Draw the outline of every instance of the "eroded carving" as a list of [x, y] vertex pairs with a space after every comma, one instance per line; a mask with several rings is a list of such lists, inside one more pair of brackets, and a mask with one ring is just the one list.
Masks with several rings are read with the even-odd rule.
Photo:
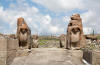
[[18, 17], [17, 26], [17, 37], [19, 41], [19, 47], [31, 48], [31, 31], [25, 21], [24, 18], [20, 17], [19, 19]]
[[70, 17], [71, 19], [70, 23], [68, 24], [67, 33], [66, 44], [66, 48], [69, 49], [76, 48], [74, 49], [79, 49], [85, 46], [85, 38], [83, 32], [82, 19], [81, 19], [79, 14], [75, 14]]
[[32, 38], [33, 41], [32, 48], [38, 48], [39, 43], [38, 42], [39, 38], [38, 35], [33, 35]]

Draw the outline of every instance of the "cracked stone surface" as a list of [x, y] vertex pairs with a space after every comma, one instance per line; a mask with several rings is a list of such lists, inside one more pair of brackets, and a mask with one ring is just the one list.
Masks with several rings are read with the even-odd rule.
[[17, 52], [17, 56], [13, 61], [11, 65], [84, 65], [84, 63], [82, 61], [83, 52], [79, 50], [69, 50], [58, 48], [34, 48], [34, 50], [33, 48], [29, 54], [28, 50], [18, 50]]

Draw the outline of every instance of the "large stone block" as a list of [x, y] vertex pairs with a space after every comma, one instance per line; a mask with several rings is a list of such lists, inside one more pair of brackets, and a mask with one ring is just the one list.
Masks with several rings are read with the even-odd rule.
[[0, 51], [0, 59], [5, 57], [6, 59], [7, 55], [7, 51]]
[[0, 38], [0, 51], [6, 51], [7, 49], [7, 39], [5, 38]]
[[6, 65], [4, 61], [1, 60], [1, 57], [0, 59], [0, 65]]
[[18, 39], [14, 39], [10, 38], [12, 39], [8, 39], [7, 49], [10, 50], [14, 50], [18, 49], [19, 45], [18, 43]]
[[1, 37], [0, 38], [0, 65], [6, 65], [7, 53], [7, 38]]
[[10, 38], [0, 37], [0, 65], [10, 65], [10, 64], [16, 56], [16, 51], [19, 45], [18, 46], [18, 41], [19, 40]]
[[92, 65], [100, 65], [100, 51], [95, 51], [93, 52], [92, 53]]
[[92, 51], [85, 50], [83, 53], [83, 59], [85, 59], [88, 63], [92, 64]]
[[7, 51], [0, 51], [0, 65], [6, 65], [7, 53]]
[[6, 65], [10, 65], [15, 57], [16, 57], [16, 52], [19, 46], [18, 41], [18, 39], [14, 39], [10, 38], [9, 40], [8, 38], [7, 47], [7, 57], [6, 61], [7, 61]]
[[100, 51], [84, 51], [83, 53], [83, 57], [86, 61], [92, 65], [100, 65]]
[[13, 61], [16, 56], [16, 51], [18, 50], [11, 50], [7, 52], [7, 57], [6, 62], [7, 60], [6, 65], [10, 65]]

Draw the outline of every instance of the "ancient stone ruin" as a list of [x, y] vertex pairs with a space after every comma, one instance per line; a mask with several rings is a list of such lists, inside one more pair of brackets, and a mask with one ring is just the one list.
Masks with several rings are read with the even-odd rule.
[[19, 41], [19, 47], [22, 47], [31, 48], [31, 43], [32, 45], [31, 40], [31, 31], [25, 21], [24, 18], [20, 17], [22, 18], [18, 18], [17, 25], [17, 37]]
[[18, 40], [19, 39], [12, 38], [8, 35], [4, 35], [0, 36], [0, 65], [10, 65], [15, 57], [16, 57], [16, 52], [19, 47]]
[[33, 40], [32, 48], [38, 48], [39, 43], [38, 42], [39, 38], [38, 35], [32, 35], [32, 42]]
[[71, 19], [69, 25], [68, 23], [67, 33], [66, 46], [67, 49], [73, 49], [71, 48], [79, 49], [85, 46], [85, 39], [83, 31], [82, 20], [83, 19], [81, 19], [79, 14], [74, 14], [70, 17]]
[[[31, 35], [31, 31], [25, 21], [24, 18], [18, 18], [17, 25], [17, 35], [13, 34], [7, 35], [0, 34], [0, 65], [86, 65], [85, 63], [86, 61], [92, 65], [100, 65], [100, 51], [95, 51], [86, 49], [87, 46], [85, 46], [87, 40], [86, 40], [84, 36], [82, 23], [82, 19], [81, 19], [79, 14], [75, 14], [71, 16], [71, 20], [69, 24], [68, 23], [67, 35], [65, 34], [63, 34], [59, 37], [54, 36], [50, 37], [47, 36], [49, 40], [50, 39], [49, 41], [45, 39], [43, 41], [43, 37], [41, 35], [41, 39], [39, 35]], [[43, 47], [39, 47], [39, 44], [38, 39], [40, 42], [40, 38], [42, 41], [42, 45], [44, 41], [48, 42], [49, 45], [46, 46], [42, 48]], [[98, 47], [100, 50], [100, 46], [98, 46]], [[51, 46], [49, 49], [48, 46]], [[62, 44], [62, 40], [63, 42], [64, 44]], [[97, 46], [96, 44], [95, 47], [97, 47]], [[81, 50], [78, 49], [82, 48]], [[65, 40], [66, 42], [66, 43], [64, 42]], [[89, 47], [90, 47], [90, 43], [91, 44], [90, 42]], [[86, 48], [83, 48], [84, 46]], [[85, 62], [82, 61], [85, 60]], [[52, 41], [50, 40], [53, 39]], [[61, 47], [66, 47], [64, 48]], [[67, 48], [68, 49], [64, 49], [66, 48]], [[73, 50], [68, 50], [71, 49]], [[74, 50], [77, 49], [79, 50]], [[54, 42], [55, 41], [57, 42]], [[55, 46], [57, 47], [54, 47]]]

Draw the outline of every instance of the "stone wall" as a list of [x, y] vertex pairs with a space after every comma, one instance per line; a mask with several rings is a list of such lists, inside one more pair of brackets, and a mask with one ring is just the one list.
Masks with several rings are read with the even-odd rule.
[[90, 51], [88, 50], [83, 52], [83, 57], [86, 61], [92, 65], [100, 65], [100, 51]]
[[18, 44], [18, 40], [16, 39], [4, 37], [0, 37], [0, 65], [10, 65], [10, 64], [13, 60], [16, 55], [16, 52], [19, 45]]
[[18, 44], [18, 40], [16, 39], [14, 39], [10, 38], [9, 40], [8, 38], [7, 49], [7, 58], [6, 62], [7, 60], [7, 65], [10, 65], [15, 57], [16, 57], [16, 52], [19, 46]]
[[100, 51], [93, 51], [92, 54], [92, 65], [100, 65]]
[[7, 39], [2, 37], [1, 39], [0, 37], [0, 65], [6, 65], [7, 53]]

